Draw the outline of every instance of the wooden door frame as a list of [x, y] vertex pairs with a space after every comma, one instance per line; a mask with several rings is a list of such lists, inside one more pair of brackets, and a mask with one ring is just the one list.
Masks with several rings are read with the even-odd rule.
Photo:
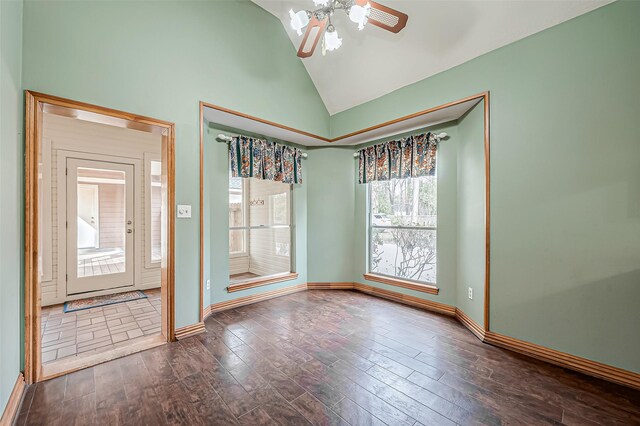
[[175, 340], [175, 200], [175, 124], [168, 122], [99, 106], [26, 90], [25, 95], [25, 256], [24, 264], [25, 295], [25, 381], [29, 384], [42, 380], [43, 376], [41, 361], [41, 327], [40, 322], [41, 294], [38, 265], [39, 218], [38, 205], [38, 162], [43, 126], [43, 114], [45, 106], [62, 108], [105, 116], [125, 121], [126, 127], [146, 131], [159, 129], [162, 136], [162, 182], [164, 205], [166, 209], [166, 218], [162, 226], [162, 233], [165, 237], [166, 244], [162, 246], [161, 275], [162, 309], [162, 332], [168, 341]]

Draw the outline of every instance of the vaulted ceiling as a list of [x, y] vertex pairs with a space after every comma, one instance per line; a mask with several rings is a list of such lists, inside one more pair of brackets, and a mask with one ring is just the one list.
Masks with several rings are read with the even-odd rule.
[[[379, 0], [379, 2], [409, 15], [407, 26], [397, 35], [368, 24], [362, 32], [339, 10], [332, 20], [343, 42], [342, 47], [323, 56], [319, 47], [312, 57], [302, 60], [328, 111], [332, 115], [384, 95], [397, 89], [451, 68], [498, 48], [607, 4], [613, 0], [455, 0], [443, 1]], [[289, 10], [314, 9], [313, 0], [252, 0], [257, 4], [281, 20], [284, 28], [297, 49], [302, 38], [289, 25]]]

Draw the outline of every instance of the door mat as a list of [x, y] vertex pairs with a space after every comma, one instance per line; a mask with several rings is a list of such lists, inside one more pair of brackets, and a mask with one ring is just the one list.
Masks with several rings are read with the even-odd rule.
[[64, 313], [89, 309], [97, 307], [121, 303], [134, 300], [142, 299], [148, 297], [141, 291], [129, 291], [110, 295], [98, 296], [66, 302], [64, 305]]

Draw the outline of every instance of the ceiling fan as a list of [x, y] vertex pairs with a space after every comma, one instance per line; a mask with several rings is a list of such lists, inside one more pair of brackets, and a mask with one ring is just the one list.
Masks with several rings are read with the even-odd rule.
[[338, 50], [342, 43], [342, 39], [338, 37], [337, 31], [330, 20], [336, 10], [344, 10], [348, 15], [351, 21], [357, 24], [360, 31], [368, 22], [390, 32], [397, 33], [405, 27], [408, 19], [408, 15], [371, 0], [312, 0], [318, 9], [313, 11], [303, 10], [296, 12], [290, 9], [291, 26], [298, 34], [302, 36], [302, 29], [307, 27], [298, 51], [297, 56], [304, 58], [312, 56], [318, 43], [322, 38], [322, 49], [323, 55], [328, 51]]

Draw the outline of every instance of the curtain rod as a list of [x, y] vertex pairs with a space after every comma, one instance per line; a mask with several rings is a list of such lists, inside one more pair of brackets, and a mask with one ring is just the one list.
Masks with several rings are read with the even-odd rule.
[[[443, 139], [448, 138], [448, 134], [446, 132], [442, 132], [436, 135], [437, 141], [438, 142]], [[359, 153], [358, 152], [354, 152], [356, 153], [353, 153], [353, 157], [359, 157]]]
[[[219, 142], [228, 143], [232, 141], [234, 137], [219, 133], [216, 138]], [[437, 133], [436, 137], [438, 140], [438, 142], [443, 139], [447, 138], [448, 136], [447, 132], [442, 132], [438, 134]], [[306, 153], [302, 153], [302, 157], [304, 158], [308, 158], [308, 154]], [[358, 157], [359, 155], [356, 151], [354, 154], [353, 152], [353, 157]]]
[[[221, 133], [219, 134], [218, 134], [216, 138], [219, 141], [217, 142], [230, 143], [232, 140], [233, 142], [233, 137]], [[302, 155], [303, 158], [307, 158], [308, 156], [308, 154], [303, 152]]]

